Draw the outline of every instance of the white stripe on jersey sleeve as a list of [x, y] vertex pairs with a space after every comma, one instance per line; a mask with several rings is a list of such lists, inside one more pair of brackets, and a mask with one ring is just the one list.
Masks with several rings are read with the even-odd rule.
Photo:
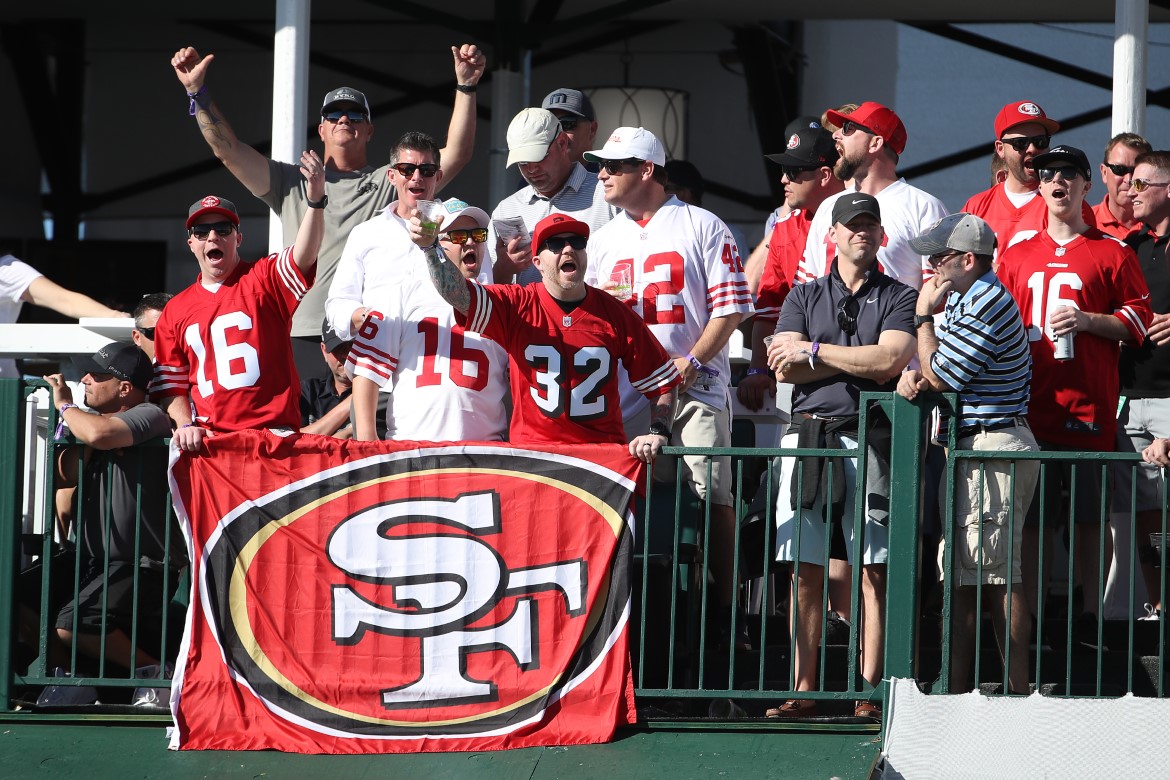
[[492, 302], [490, 297], [486, 292], [483, 286], [476, 282], [469, 282], [469, 287], [475, 299], [475, 317], [469, 321], [466, 330], [482, 334], [490, 321], [492, 312]]
[[669, 385], [677, 375], [678, 373], [673, 360], [668, 361], [646, 378], [636, 382], [631, 380], [631, 386], [640, 393], [645, 394], [653, 390]]
[[276, 262], [277, 271], [283, 284], [294, 296], [298, 302], [302, 300], [308, 289], [301, 280], [292, 258], [292, 247], [286, 247], [278, 256]]
[[159, 364], [154, 367], [154, 375], [149, 387], [149, 393], [156, 393], [177, 389], [185, 393], [189, 391], [190, 385], [188, 378], [188, 370], [184, 367], [167, 366]]
[[1148, 329], [1131, 306], [1125, 306], [1115, 312], [1115, 316], [1119, 316], [1128, 326], [1131, 331], [1137, 333], [1140, 337], [1139, 341], [1144, 340], [1147, 335]]

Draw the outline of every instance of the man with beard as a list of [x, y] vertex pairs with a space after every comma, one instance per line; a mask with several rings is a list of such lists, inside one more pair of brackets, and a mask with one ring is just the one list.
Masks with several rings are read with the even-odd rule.
[[[359, 330], [343, 370], [353, 378], [355, 437], [360, 440], [377, 439], [376, 407], [380, 389], [392, 395], [394, 412], [385, 419], [385, 438], [393, 440], [428, 441], [500, 441], [506, 436], [507, 424], [506, 403], [508, 357], [499, 344], [456, 324], [452, 308], [439, 296], [421, 259], [412, 258], [399, 282], [383, 289], [371, 302], [376, 310]], [[464, 279], [475, 279], [484, 262], [489, 219], [486, 212], [457, 198], [444, 202], [445, 218], [438, 240], [449, 262], [456, 266]]]
[[1136, 133], [1120, 133], [1112, 138], [1106, 147], [1103, 161], [1100, 166], [1101, 177], [1106, 189], [1105, 197], [1093, 210], [1097, 225], [1102, 232], [1124, 241], [1128, 235], [1142, 226], [1142, 221], [1135, 216], [1133, 204], [1134, 192], [1130, 189], [1137, 157], [1152, 150], [1150, 143]]
[[797, 281], [803, 283], [825, 275], [837, 250], [830, 239], [831, 215], [837, 199], [863, 193], [875, 196], [881, 207], [886, 242], [879, 250], [878, 261], [886, 274], [916, 289], [921, 286], [922, 280], [933, 273], [926, 258], [913, 250], [909, 242], [947, 214], [946, 208], [937, 198], [911, 185], [897, 175], [896, 168], [907, 142], [907, 132], [903, 123], [893, 110], [875, 102], [865, 102], [848, 115], [834, 110], [826, 112], [826, 120], [840, 128], [832, 134], [839, 156], [833, 174], [842, 181], [853, 181], [854, 187], [824, 201], [811, 222], [803, 260], [798, 269]]
[[739, 382], [736, 389], [739, 400], [748, 408], [755, 410], [762, 406], [765, 392], [775, 395], [777, 382], [767, 366], [767, 351], [763, 339], [773, 333], [781, 306], [794, 281], [804, 250], [812, 219], [824, 200], [844, 189], [843, 183], [833, 175], [833, 168], [839, 157], [831, 134], [819, 126], [810, 125], [790, 134], [785, 152], [765, 156], [780, 165], [787, 213], [777, 219], [768, 242], [768, 252], [756, 301], [756, 312], [752, 328], [752, 357], [747, 376]]

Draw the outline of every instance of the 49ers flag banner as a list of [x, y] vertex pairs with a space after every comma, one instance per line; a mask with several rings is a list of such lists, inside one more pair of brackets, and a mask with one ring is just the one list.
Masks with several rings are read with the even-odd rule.
[[492, 444], [431, 445], [341, 441], [315, 436], [282, 437], [266, 431], [245, 431], [210, 438], [199, 455], [172, 453], [171, 484], [175, 507], [191, 547], [193, 593], [171, 701], [176, 724], [170, 746], [186, 749], [268, 749], [312, 753], [358, 753], [496, 749], [600, 742], [633, 718], [633, 687], [628, 653], [629, 575], [632, 535], [627, 507], [642, 466], [619, 444], [532, 450]]

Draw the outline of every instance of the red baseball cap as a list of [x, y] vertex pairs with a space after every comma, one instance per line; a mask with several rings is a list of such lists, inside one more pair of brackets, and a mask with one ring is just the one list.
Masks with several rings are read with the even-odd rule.
[[534, 258], [536, 256], [545, 240], [549, 237], [565, 233], [577, 234], [587, 238], [590, 233], [589, 225], [565, 214], [553, 213], [543, 219], [536, 225], [533, 235], [532, 245]]
[[186, 227], [189, 231], [196, 219], [207, 213], [218, 214], [228, 218], [234, 226], [239, 227], [239, 218], [236, 206], [230, 201], [213, 195], [205, 197], [191, 205], [189, 209], [189, 215], [186, 221]]
[[843, 127], [845, 122], [849, 121], [867, 128], [883, 138], [888, 145], [899, 155], [903, 154], [907, 141], [907, 134], [904, 124], [893, 110], [875, 102], [864, 102], [851, 114], [843, 114], [833, 110], [826, 111], [826, 120], [839, 127]]
[[1046, 131], [1051, 135], [1060, 129], [1060, 124], [1056, 121], [1047, 117], [1043, 109], [1037, 104], [1031, 101], [1018, 101], [1004, 106], [997, 115], [995, 121], [995, 133], [997, 139], [1002, 139], [1004, 133], [1016, 125], [1027, 123], [1036, 123], [1045, 127]]

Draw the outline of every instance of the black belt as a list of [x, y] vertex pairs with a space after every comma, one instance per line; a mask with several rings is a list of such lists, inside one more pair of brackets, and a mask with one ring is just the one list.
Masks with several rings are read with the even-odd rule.
[[957, 437], [961, 438], [966, 436], [1006, 429], [1020, 426], [1027, 427], [1027, 423], [1024, 417], [1016, 417], [1009, 420], [987, 424], [975, 424], [960, 427], [957, 432]]

